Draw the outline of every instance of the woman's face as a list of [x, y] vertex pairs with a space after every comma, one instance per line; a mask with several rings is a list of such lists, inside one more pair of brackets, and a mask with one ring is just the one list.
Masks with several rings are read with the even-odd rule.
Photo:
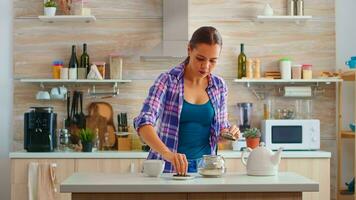
[[204, 77], [208, 75], [213, 71], [216, 66], [218, 58], [220, 54], [221, 47], [217, 44], [212, 45], [201, 43], [203, 44], [199, 44], [194, 48], [192, 48], [188, 47], [188, 55], [190, 56], [189, 65], [195, 77], [196, 76]]

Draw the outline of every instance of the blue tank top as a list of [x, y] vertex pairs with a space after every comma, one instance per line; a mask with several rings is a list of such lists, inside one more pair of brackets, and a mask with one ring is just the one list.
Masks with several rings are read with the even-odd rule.
[[200, 158], [204, 155], [211, 154], [211, 149], [209, 140], [211, 132], [210, 133], [211, 124], [213, 120], [214, 116], [214, 110], [212, 104], [210, 100], [204, 104], [192, 104], [184, 100], [180, 118], [179, 129], [178, 148], [177, 152], [186, 154], [187, 159], [195, 159]]

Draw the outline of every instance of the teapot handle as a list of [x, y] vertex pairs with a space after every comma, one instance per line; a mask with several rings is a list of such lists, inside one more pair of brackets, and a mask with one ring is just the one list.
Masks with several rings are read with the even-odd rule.
[[252, 152], [252, 149], [248, 147], [249, 148], [247, 148], [244, 150], [243, 151], [241, 157], [242, 164], [245, 166], [247, 165], [247, 158], [248, 160], [247, 156], [245, 159], [245, 153], [250, 152]]

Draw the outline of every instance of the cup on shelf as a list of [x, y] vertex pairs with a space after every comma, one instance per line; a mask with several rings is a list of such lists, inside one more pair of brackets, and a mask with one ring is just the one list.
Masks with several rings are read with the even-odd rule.
[[50, 100], [50, 95], [48, 91], [38, 91], [36, 95], [36, 99], [39, 100]]
[[67, 87], [66, 89], [63, 85], [62, 87], [56, 87], [52, 88], [50, 93], [51, 99], [59, 99], [63, 100], [66, 99], [67, 89]]

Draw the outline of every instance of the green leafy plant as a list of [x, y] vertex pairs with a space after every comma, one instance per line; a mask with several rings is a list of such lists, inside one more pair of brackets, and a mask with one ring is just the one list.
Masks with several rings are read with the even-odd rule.
[[243, 137], [248, 138], [259, 138], [261, 137], [261, 133], [259, 129], [257, 128], [248, 128], [250, 129], [246, 129], [243, 134]]
[[94, 138], [95, 134], [94, 133], [91, 129], [87, 128], [85, 129], [81, 129], [79, 132], [79, 136], [81, 141], [84, 143], [92, 142]]
[[57, 5], [55, 1], [56, 0], [48, 0], [44, 3], [44, 7], [57, 7]]

